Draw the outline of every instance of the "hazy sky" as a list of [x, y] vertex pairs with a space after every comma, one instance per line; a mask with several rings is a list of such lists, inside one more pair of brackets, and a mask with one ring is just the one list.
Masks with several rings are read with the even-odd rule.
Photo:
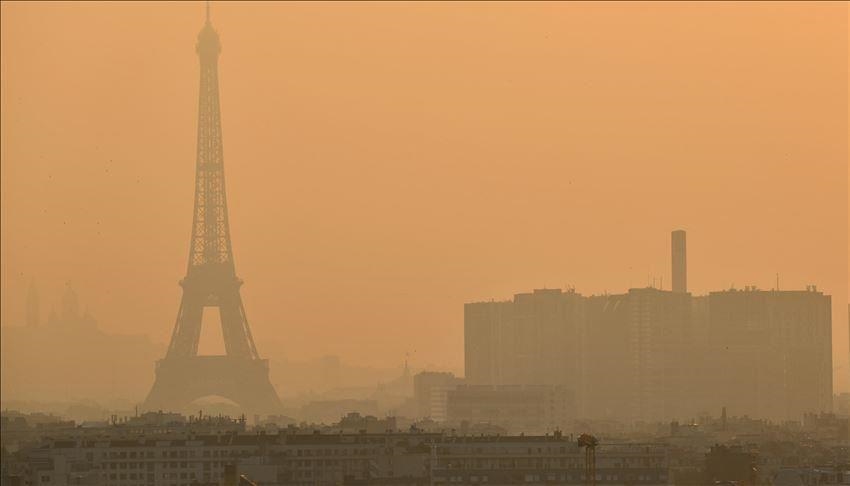
[[[848, 4], [714, 3], [685, 4], [479, 3], [213, 3], [212, 20], [221, 36], [220, 81], [228, 196], [237, 273], [245, 280], [242, 294], [260, 353], [302, 358], [334, 353], [355, 364], [398, 365], [409, 351], [413, 365], [462, 369], [463, 304], [545, 287], [575, 286], [580, 293], [620, 292], [661, 278], [669, 289], [669, 230], [688, 230], [689, 286], [696, 293], [749, 285], [772, 288], [778, 271], [783, 290], [814, 284], [833, 296], [837, 384], [848, 387]], [[188, 252], [193, 191], [198, 72], [194, 43], [204, 19], [202, 3], [2, 3], [2, 305], [4, 325], [22, 324], [26, 289], [34, 278], [47, 305], [55, 304], [68, 279], [106, 331], [146, 333], [166, 343], [174, 324]]]

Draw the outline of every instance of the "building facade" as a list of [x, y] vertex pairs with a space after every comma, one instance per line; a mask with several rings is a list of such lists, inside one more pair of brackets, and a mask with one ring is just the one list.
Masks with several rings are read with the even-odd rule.
[[[438, 433], [314, 433], [299, 431], [275, 434], [237, 433], [216, 435], [150, 436], [140, 438], [46, 439], [38, 446], [4, 458], [4, 482], [36, 485], [177, 486], [226, 484], [227, 475], [243, 476], [264, 486], [283, 485], [389, 484], [397, 485], [454, 484], [585, 484], [585, 453], [571, 436], [552, 434], [544, 436], [460, 436]], [[622, 444], [599, 447], [597, 454], [596, 483], [613, 485], [626, 484], [659, 485], [667, 483], [667, 461], [665, 448], [659, 446]]]
[[414, 400], [417, 412], [417, 418], [429, 418], [437, 422], [445, 422], [447, 418], [447, 398], [449, 391], [453, 390], [463, 381], [450, 372], [438, 372], [424, 371], [415, 375], [413, 379], [414, 387]]
[[473, 385], [554, 385], [565, 387], [575, 393], [583, 388], [584, 344], [586, 330], [583, 297], [573, 291], [563, 291], [559, 289], [538, 289], [531, 293], [517, 294], [512, 301], [471, 303], [465, 305], [465, 355], [466, 383]]
[[596, 419], [628, 418], [631, 422], [660, 422], [688, 419], [727, 407], [731, 413], [775, 420], [800, 420], [805, 412], [830, 412], [832, 405], [831, 299], [812, 286], [802, 291], [758, 290], [753, 287], [694, 296], [687, 292], [684, 232], [676, 231], [672, 238], [675, 292], [651, 287], [630, 289], [626, 294], [583, 296], [572, 290], [546, 289], [515, 295], [511, 301], [467, 303], [464, 310], [465, 379], [469, 385], [548, 385], [565, 387], [575, 393], [576, 417]]
[[831, 298], [813, 287], [803, 291], [759, 290], [751, 287], [743, 290], [733, 290], [710, 293], [708, 310], [710, 358], [716, 368], [708, 385], [715, 393], [711, 399], [714, 406], [724, 406], [737, 414], [777, 420], [801, 420], [804, 413], [830, 411], [832, 406], [832, 353]]
[[570, 388], [554, 385], [462, 385], [447, 393], [447, 417], [450, 422], [458, 424], [466, 422], [472, 424], [484, 423], [497, 425], [513, 433], [543, 433], [550, 431], [566, 429], [575, 417], [574, 394]]

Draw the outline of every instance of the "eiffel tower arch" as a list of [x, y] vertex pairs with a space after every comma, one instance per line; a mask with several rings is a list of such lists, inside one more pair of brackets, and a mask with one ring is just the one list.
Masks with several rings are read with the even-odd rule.
[[[280, 400], [269, 379], [268, 361], [260, 358], [252, 336], [240, 294], [241, 280], [236, 276], [230, 236], [224, 174], [217, 63], [220, 52], [220, 39], [211, 25], [208, 5], [206, 23], [199, 34], [196, 49], [200, 63], [200, 77], [195, 192], [192, 229], [186, 277], [180, 283], [183, 293], [166, 357], [156, 362], [156, 380], [143, 406], [144, 410], [183, 410], [195, 399], [210, 395], [219, 395], [237, 403], [248, 413], [267, 413], [279, 410]], [[198, 356], [198, 349], [204, 308], [218, 307], [226, 355], [221, 356]]]

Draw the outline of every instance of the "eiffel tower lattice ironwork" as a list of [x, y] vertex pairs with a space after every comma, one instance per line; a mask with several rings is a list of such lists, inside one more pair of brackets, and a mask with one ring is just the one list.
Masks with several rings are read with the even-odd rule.
[[[211, 23], [208, 5], [206, 22], [198, 37], [196, 49], [200, 62], [200, 81], [195, 192], [192, 231], [186, 277], [181, 282], [183, 294], [167, 354], [156, 366], [156, 380], [142, 408], [148, 409], [184, 410], [194, 399], [216, 394], [232, 400], [248, 412], [272, 412], [279, 407], [280, 401], [269, 379], [268, 362], [259, 357], [248, 323], [239, 290], [242, 282], [236, 275], [230, 236], [224, 174], [217, 63], [221, 48], [219, 38]], [[218, 307], [226, 354], [222, 356], [198, 356], [204, 308]]]

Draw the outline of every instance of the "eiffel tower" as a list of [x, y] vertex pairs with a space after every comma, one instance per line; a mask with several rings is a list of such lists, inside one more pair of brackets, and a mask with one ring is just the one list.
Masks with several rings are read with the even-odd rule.
[[[268, 413], [279, 409], [280, 401], [269, 379], [268, 361], [260, 359], [248, 323], [239, 291], [242, 281], [236, 276], [231, 245], [224, 175], [217, 61], [221, 50], [219, 38], [210, 21], [209, 8], [207, 3], [206, 22], [198, 36], [196, 49], [200, 62], [200, 82], [195, 192], [192, 229], [186, 277], [180, 282], [183, 293], [167, 355], [156, 363], [156, 380], [143, 406], [144, 410], [184, 410], [193, 401], [204, 396], [218, 395], [238, 403], [246, 413]], [[219, 356], [198, 356], [198, 349], [204, 309], [218, 307], [226, 354]]]

